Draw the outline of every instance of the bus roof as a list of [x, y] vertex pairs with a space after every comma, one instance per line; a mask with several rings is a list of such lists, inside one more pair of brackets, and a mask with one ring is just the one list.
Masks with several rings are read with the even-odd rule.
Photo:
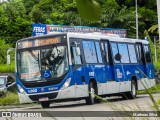
[[85, 34], [81, 33], [67, 33], [67, 36], [70, 37], [76, 38], [87, 39], [102, 40], [100, 39], [106, 40], [118, 42], [124, 42], [137, 43], [137, 42], [145, 44], [149, 44], [149, 41], [145, 40], [136, 39], [128, 38], [121, 38], [120, 36], [111, 34], [105, 35], [107, 34], [95, 33], [83, 33]]
[[44, 35], [32, 37], [25, 38], [17, 41], [17, 42], [22, 41], [35, 39], [39, 39], [49, 37], [60, 35], [67, 35], [68, 39], [69, 37], [74, 38], [89, 39], [98, 40], [102, 40], [100, 39], [106, 40], [118, 42], [126, 42], [133, 43], [137, 43], [137, 42], [145, 44], [149, 44], [149, 41], [145, 40], [136, 39], [128, 38], [121, 38], [120, 36], [113, 34], [108, 34], [96, 33], [98, 32], [94, 33], [69, 33], [55, 32], [55, 33]]

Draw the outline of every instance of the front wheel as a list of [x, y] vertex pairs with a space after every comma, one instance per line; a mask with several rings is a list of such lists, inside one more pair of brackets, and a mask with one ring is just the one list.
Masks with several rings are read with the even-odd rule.
[[94, 86], [92, 82], [90, 82], [89, 85], [89, 96], [84, 100], [86, 100], [86, 104], [91, 105], [95, 103], [95, 90]]
[[45, 102], [41, 102], [42, 109], [43, 108], [49, 108], [50, 106], [50, 102], [48, 101], [43, 101]]

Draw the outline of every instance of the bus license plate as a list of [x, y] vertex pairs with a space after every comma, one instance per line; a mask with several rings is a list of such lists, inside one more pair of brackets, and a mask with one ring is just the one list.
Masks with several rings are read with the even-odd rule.
[[39, 98], [39, 101], [48, 101], [49, 100], [48, 97], [44, 97], [46, 98]]

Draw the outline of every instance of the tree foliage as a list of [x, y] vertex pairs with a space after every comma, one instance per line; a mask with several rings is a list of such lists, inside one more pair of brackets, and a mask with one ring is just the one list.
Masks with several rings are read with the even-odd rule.
[[[135, 1], [131, 0], [26, 0], [13, 0], [10, 2], [0, 3], [0, 37], [7, 43], [14, 47], [17, 40], [20, 39], [31, 36], [31, 24], [35, 23], [48, 24], [73, 25], [78, 26], [82, 25], [88, 26], [118, 28], [123, 28], [128, 30], [129, 37], [135, 37], [136, 28], [135, 27]], [[156, 4], [156, 0], [138, 0], [138, 4], [139, 26], [139, 35], [141, 39], [145, 36], [144, 31], [149, 29], [152, 26], [157, 24]]]

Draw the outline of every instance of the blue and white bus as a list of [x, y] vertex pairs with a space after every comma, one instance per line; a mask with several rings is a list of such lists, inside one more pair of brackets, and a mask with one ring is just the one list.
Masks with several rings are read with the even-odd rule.
[[83, 34], [81, 33], [57, 33], [42, 36], [26, 38], [21, 40], [17, 41], [16, 46], [16, 81], [20, 102], [20, 103], [35, 102], [40, 102], [43, 108], [49, 107], [51, 102], [58, 101], [76, 100], [85, 99], [87, 104], [93, 104], [100, 101], [96, 96], [101, 96], [120, 95], [126, 99], [134, 99], [136, 96], [136, 90], [140, 90], [142, 89], [149, 88], [155, 85], [155, 80], [154, 69], [151, 56], [149, 42], [145, 40], [141, 40], [125, 38], [121, 38], [117, 36], [106, 35], [94, 33]]

